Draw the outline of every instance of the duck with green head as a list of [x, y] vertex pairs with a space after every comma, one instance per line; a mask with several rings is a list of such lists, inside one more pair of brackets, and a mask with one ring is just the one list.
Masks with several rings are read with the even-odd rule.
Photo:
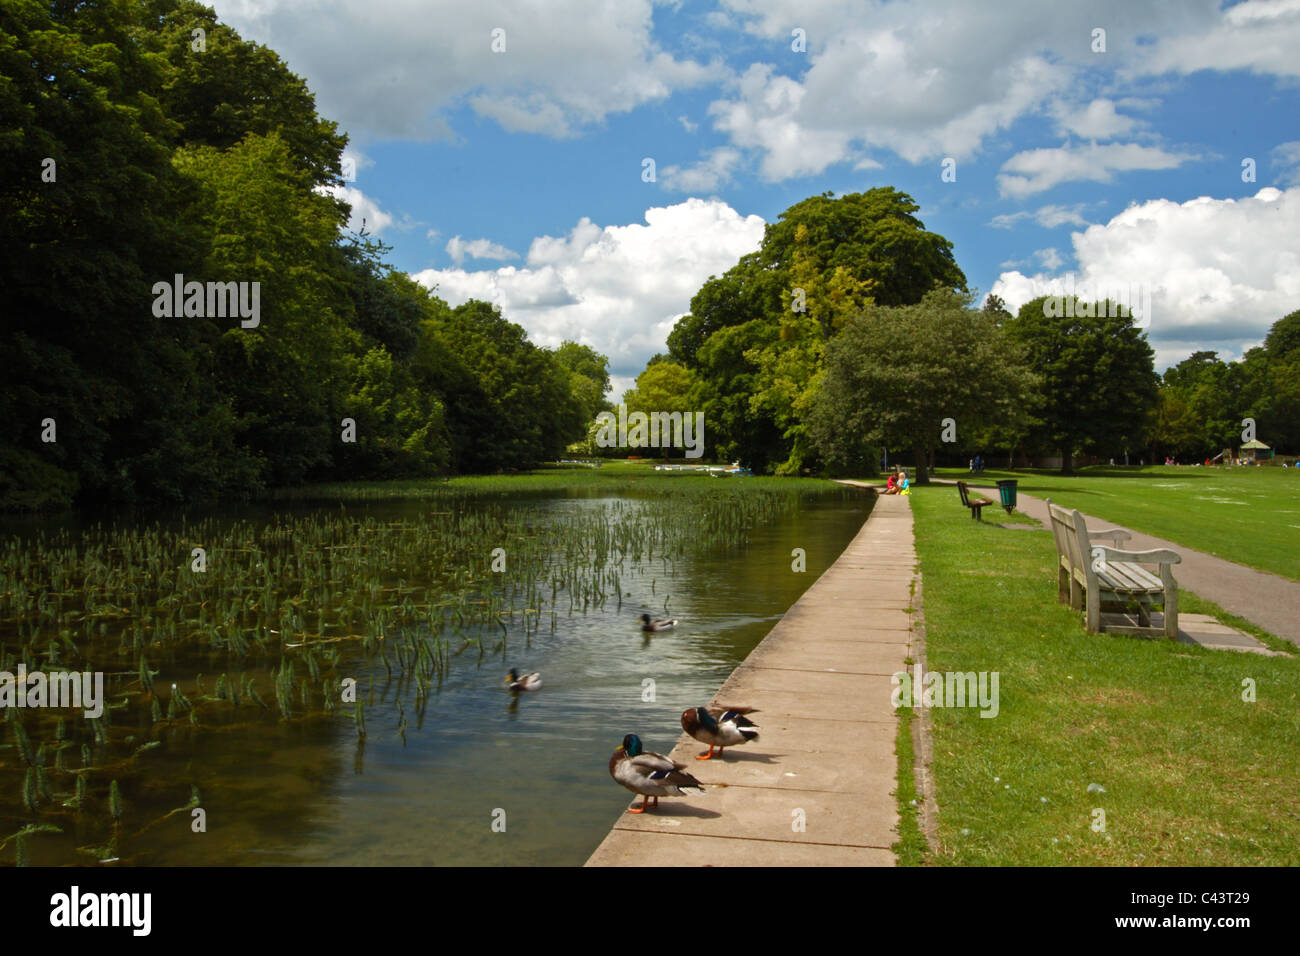
[[758, 727], [744, 715], [756, 712], [753, 707], [711, 705], [706, 707], [695, 707], [684, 711], [681, 717], [682, 727], [690, 736], [709, 745], [708, 754], [698, 755], [696, 759], [712, 759], [714, 748], [718, 748], [717, 756], [721, 757], [724, 747], [737, 745], [758, 739]]
[[642, 813], [649, 809], [652, 798], [657, 809], [659, 796], [684, 796], [689, 792], [703, 793], [703, 787], [697, 779], [685, 772], [685, 766], [661, 754], [644, 751], [640, 738], [634, 734], [627, 734], [608, 762], [610, 774], [622, 786], [645, 797], [640, 807], [627, 809], [629, 813]]
[[677, 619], [652, 619], [649, 614], [642, 614], [640, 619], [641, 621], [641, 629], [645, 632], [656, 632], [668, 630], [674, 628], [678, 622]]
[[540, 673], [534, 672], [520, 676], [515, 668], [511, 668], [505, 682], [512, 692], [530, 691], [539, 689], [542, 683]]

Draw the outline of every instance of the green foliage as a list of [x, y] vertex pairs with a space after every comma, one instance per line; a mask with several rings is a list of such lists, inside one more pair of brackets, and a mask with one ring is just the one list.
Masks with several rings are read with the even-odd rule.
[[[316, 113], [313, 95], [271, 49], [245, 40], [193, 0], [75, 4], [14, 0], [0, 6], [0, 282], [7, 300], [0, 342], [6, 373], [0, 404], [0, 509], [182, 501], [253, 496], [268, 487], [330, 477], [436, 474], [451, 468], [498, 468], [538, 462], [584, 431], [608, 385], [607, 362], [589, 348], [570, 344], [555, 354], [490, 330], [448, 325], [454, 311], [382, 261], [387, 248], [364, 235], [341, 237], [350, 209], [318, 188], [337, 183], [345, 137]], [[155, 316], [153, 284], [183, 281], [259, 283], [260, 325], [242, 328], [239, 317]], [[344, 416], [360, 423], [355, 446], [338, 440]], [[42, 421], [54, 418], [58, 440], [42, 442]], [[195, 27], [205, 31], [203, 52], [191, 47]], [[460, 309], [478, 317], [486, 305], [470, 303]]]
[[821, 384], [827, 347], [854, 314], [872, 300], [885, 305], [916, 304], [932, 287], [964, 291], [967, 281], [953, 260], [951, 242], [925, 228], [912, 214], [919, 208], [910, 197], [889, 187], [835, 198], [829, 193], [795, 203], [767, 228], [760, 250], [744, 257], [723, 276], [710, 278], [691, 301], [691, 313], [679, 321], [668, 339], [670, 358], [694, 372], [696, 384], [691, 402], [705, 411], [709, 444], [719, 456], [739, 458], [753, 468], [791, 475], [819, 467], [821, 450], [809, 438], [806, 425]]
[[810, 419], [810, 434], [833, 471], [846, 474], [875, 474], [881, 447], [916, 449], [919, 480], [925, 481], [923, 469], [928, 452], [941, 442], [945, 419], [952, 419], [958, 437], [989, 418], [1012, 423], [1025, 418], [1025, 405], [1036, 383], [1016, 348], [1007, 341], [988, 312], [972, 309], [970, 295], [935, 289], [916, 305], [892, 308], [876, 307], [853, 319], [828, 347], [825, 379]]
[[1063, 458], [1062, 471], [1071, 472], [1073, 455], [1082, 452], [1113, 454], [1141, 446], [1150, 413], [1156, 408], [1158, 380], [1153, 368], [1154, 352], [1130, 316], [1118, 315], [1113, 303], [1088, 303], [1067, 299], [1056, 309], [1045, 295], [1024, 303], [1015, 319], [1005, 324], [1012, 338], [1025, 349], [1031, 368], [1043, 381], [1031, 407], [1030, 441], [1049, 451], [1059, 450]]

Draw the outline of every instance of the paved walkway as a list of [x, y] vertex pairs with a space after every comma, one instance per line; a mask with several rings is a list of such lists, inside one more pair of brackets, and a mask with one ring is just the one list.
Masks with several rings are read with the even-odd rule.
[[714, 702], [758, 708], [759, 741], [727, 750], [723, 760], [695, 761], [705, 746], [683, 734], [670, 756], [687, 765], [706, 787], [705, 795], [662, 799], [657, 812], [622, 816], [586, 864], [592, 866], [757, 865], [834, 866], [893, 865], [897, 822], [895, 737], [898, 723], [891, 705], [891, 675], [904, 669], [911, 647], [911, 588], [915, 571], [911, 510], [905, 498], [881, 497], [848, 548], [793, 606], [719, 690]]

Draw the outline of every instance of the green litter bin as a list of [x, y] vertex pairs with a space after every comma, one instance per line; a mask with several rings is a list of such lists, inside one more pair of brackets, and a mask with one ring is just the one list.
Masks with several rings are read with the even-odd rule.
[[999, 492], [1002, 505], [1009, 514], [1015, 509], [1017, 499], [1017, 493], [1018, 479], [1005, 479], [996, 482]]

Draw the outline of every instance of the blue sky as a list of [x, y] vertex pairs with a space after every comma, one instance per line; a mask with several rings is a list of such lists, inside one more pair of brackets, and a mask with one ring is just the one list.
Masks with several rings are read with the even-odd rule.
[[[1152, 305], [1144, 320], [1161, 368], [1203, 347], [1233, 358], [1260, 341], [1270, 324], [1300, 302], [1300, 0], [1051, 3], [1006, 0], [995, 7], [958, 2], [882, 3], [865, 0], [721, 0], [715, 3], [653, 3], [648, 0], [481, 0], [477, 2], [218, 0], [214, 8], [246, 38], [271, 45], [316, 93], [319, 110], [349, 133], [357, 177], [345, 187], [355, 218], [394, 247], [390, 259], [455, 304], [472, 296], [497, 302], [543, 346], [576, 338], [610, 355], [619, 393], [654, 354], [702, 281], [758, 246], [764, 224], [807, 195], [894, 186], [914, 196], [926, 227], [948, 237], [971, 284], [1017, 305], [1035, 295], [1064, 289], [1145, 292]], [[655, 160], [656, 182], [642, 181], [646, 157]], [[940, 178], [945, 159], [955, 163], [955, 182]], [[504, 30], [504, 51], [492, 50], [495, 29]], [[1246, 158], [1254, 160], [1254, 181], [1242, 178]]]

